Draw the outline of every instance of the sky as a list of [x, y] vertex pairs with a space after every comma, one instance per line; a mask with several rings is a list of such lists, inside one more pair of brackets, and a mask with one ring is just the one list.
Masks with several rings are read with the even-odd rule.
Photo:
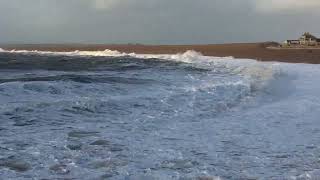
[[320, 0], [0, 0], [0, 43], [96, 43], [115, 44], [132, 43], [155, 44], [210, 44], [219, 43], [242, 42], [279, 41], [298, 38], [305, 30], [320, 36], [320, 10]]

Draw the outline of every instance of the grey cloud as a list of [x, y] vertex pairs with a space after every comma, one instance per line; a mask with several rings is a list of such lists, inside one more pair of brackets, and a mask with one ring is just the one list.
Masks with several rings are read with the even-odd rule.
[[256, 8], [260, 11], [269, 13], [285, 11], [303, 12], [308, 11], [316, 11], [320, 6], [320, 1], [318, 0], [255, 0], [254, 3], [256, 4]]
[[242, 42], [273, 40], [282, 40], [288, 38], [294, 38], [304, 31], [318, 32], [320, 25], [314, 23], [320, 17], [318, 13], [288, 13], [284, 10], [276, 13], [261, 13], [257, 8], [257, 3], [262, 0], [168, 0], [70, 0], [66, 1], [58, 0], [0, 0], [0, 43], [118, 43], [139, 43], [162, 44], [188, 44], [209, 43]]

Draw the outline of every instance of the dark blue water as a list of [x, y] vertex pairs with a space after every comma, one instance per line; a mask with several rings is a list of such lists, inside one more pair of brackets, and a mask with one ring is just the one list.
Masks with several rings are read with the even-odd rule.
[[1, 52], [0, 60], [0, 179], [156, 179], [307, 179], [316, 178], [320, 164], [320, 120], [319, 86], [315, 85], [313, 77], [319, 75], [319, 65], [296, 65], [264, 63], [236, 60], [212, 60], [202, 64], [199, 56], [199, 63], [189, 63], [161, 58], [144, 59], [130, 56], [108, 57], [48, 55], [32, 53], [13, 53]]

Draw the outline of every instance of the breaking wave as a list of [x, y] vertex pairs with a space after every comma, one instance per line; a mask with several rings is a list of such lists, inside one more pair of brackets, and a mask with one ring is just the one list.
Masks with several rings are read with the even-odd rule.
[[265, 88], [269, 82], [280, 76], [282, 73], [278, 63], [260, 63], [254, 60], [246, 59], [235, 59], [232, 57], [220, 57], [204, 56], [200, 53], [192, 50], [186, 51], [185, 53], [171, 54], [144, 54], [126, 53], [122, 53], [118, 51], [112, 50], [107, 49], [103, 51], [83, 51], [63, 52], [41, 51], [36, 51], [16, 50], [6, 51], [0, 48], [0, 52], [23, 54], [30, 54], [50, 56], [63, 56], [78, 57], [76, 56], [85, 57], [129, 57], [143, 59], [160, 59], [168, 61], [181, 62], [191, 64], [193, 67], [198, 68], [213, 70], [213, 71], [217, 69], [231, 72], [237, 74], [243, 75], [247, 80], [251, 81], [250, 88], [251, 86], [253, 90], [257, 90]]
[[[175, 90], [164, 93], [160, 91], [146, 98], [154, 99], [154, 96], [161, 97], [163, 105], [174, 106], [177, 104], [184, 104], [179, 108], [181, 112], [188, 112], [192, 108], [195, 114], [205, 112], [217, 114], [227, 111], [242, 104], [247, 104], [250, 99], [258, 94], [274, 94], [279, 92], [283, 93], [288, 90], [288, 81], [283, 81], [280, 83], [283, 73], [278, 65], [274, 63], [260, 63], [254, 60], [245, 59], [239, 60], [232, 57], [219, 57], [203, 56], [201, 53], [191, 50], [184, 53], [172, 54], [147, 54], [123, 53], [111, 50], [99, 51], [50, 52], [38, 51], [17, 51], [13, 50], [4, 52], [12, 54], [33, 55], [49, 57], [65, 56], [76, 60], [72, 61], [67, 61], [60, 65], [56, 65], [59, 69], [66, 66], [66, 62], [73, 65], [69, 68], [72, 72], [74, 65], [78, 67], [79, 62], [87, 62], [90, 64], [97, 64], [95, 69], [103, 70], [122, 71], [132, 66], [132, 70], [144, 68], [145, 64], [151, 63], [151, 69], [155, 68], [163, 63], [169, 62], [180, 63], [184, 66], [189, 67], [185, 71], [195, 70], [193, 73], [204, 70], [206, 77], [199, 77], [192, 75], [186, 79], [172, 79], [172, 81], [187, 81], [181, 86], [181, 90]], [[81, 96], [82, 93], [77, 92], [78, 83], [94, 84], [96, 86], [100, 83], [108, 92], [113, 92], [117, 91], [102, 85], [108, 84], [150, 86], [158, 84], [160, 87], [167, 83], [160, 80], [149, 79], [147, 74], [142, 78], [111, 76], [104, 74], [102, 70], [102, 74], [74, 73], [60, 73], [47, 76], [16, 77], [12, 78], [8, 77], [0, 79], [0, 89], [2, 86], [3, 91], [12, 94], [9, 86], [16, 85], [15, 82], [21, 82], [23, 86], [19, 85], [14, 92], [19, 89], [18, 95], [25, 92], [32, 93], [31, 97], [36, 98], [39, 93], [54, 100], [54, 96], [61, 95], [68, 97]], [[84, 99], [77, 101], [78, 109], [91, 109], [90, 112], [101, 112], [106, 111], [105, 106], [100, 106], [101, 103], [106, 104], [105, 100], [95, 97], [94, 100]], [[94, 62], [98, 57], [103, 58], [102, 61], [107, 63], [107, 69], [103, 69], [104, 64]], [[40, 64], [44, 61], [50, 63], [51, 59], [42, 59], [39, 61], [32, 62], [31, 65]], [[62, 87], [60, 83], [48, 87], [47, 82], [66, 82]], [[74, 92], [66, 94], [63, 87], [68, 84], [68, 89]], [[135, 61], [141, 59], [146, 60], [141, 64], [135, 64]], [[70, 106], [72, 103], [65, 104], [64, 99], [59, 106]], [[134, 100], [128, 98], [119, 104], [127, 103]], [[121, 63], [128, 58], [133, 58], [128, 60], [128, 65]], [[114, 58], [120, 58], [110, 65], [108, 61], [114, 61]], [[94, 89], [95, 91], [99, 89], [98, 94], [103, 95], [99, 88]], [[170, 113], [172, 110], [163, 107], [161, 107]], [[207, 97], [202, 95], [204, 92], [211, 96]], [[178, 70], [179, 67], [173, 64], [174, 69]], [[161, 64], [152, 64], [157, 61]], [[99, 107], [92, 110], [91, 107]], [[66, 109], [73, 109], [73, 105], [72, 107]], [[87, 107], [89, 102], [90, 108]]]
[[218, 57], [204, 56], [200, 53], [192, 50], [189, 50], [183, 53], [173, 54], [145, 54], [127, 53], [123, 53], [116, 50], [111, 50], [107, 49], [103, 51], [80, 51], [78, 50], [70, 52], [63, 52], [45, 51], [31, 50], [33, 51], [21, 50], [9, 50], [11, 51], [0, 49], [0, 52], [12, 53], [23, 54], [30, 54], [60, 56], [81, 56], [102, 57], [121, 57], [128, 56], [136, 58], [149, 59], [159, 59], [174, 60], [189, 63], [199, 62], [200, 59], [203, 62], [210, 62], [213, 60], [235, 59], [232, 57]]
[[[45, 55], [49, 55], [68, 56], [108, 56], [112, 57], [121, 56], [127, 56], [131, 54], [121, 53], [119, 51], [109, 50], [107, 49], [103, 51], [78, 51], [78, 50], [70, 52], [64, 52], [46, 51], [42, 51], [34, 50], [30, 51], [26, 50], [6, 50], [0, 49], [0, 52], [12, 53], [27, 54], [32, 54]], [[133, 53], [132, 55], [134, 55]]]

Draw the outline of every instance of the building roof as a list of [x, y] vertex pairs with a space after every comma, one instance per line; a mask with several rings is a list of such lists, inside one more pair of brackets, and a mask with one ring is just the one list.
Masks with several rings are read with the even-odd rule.
[[305, 32], [302, 36], [301, 38], [305, 38], [304, 37], [307, 39], [316, 39], [317, 41], [317, 37], [308, 32]]

